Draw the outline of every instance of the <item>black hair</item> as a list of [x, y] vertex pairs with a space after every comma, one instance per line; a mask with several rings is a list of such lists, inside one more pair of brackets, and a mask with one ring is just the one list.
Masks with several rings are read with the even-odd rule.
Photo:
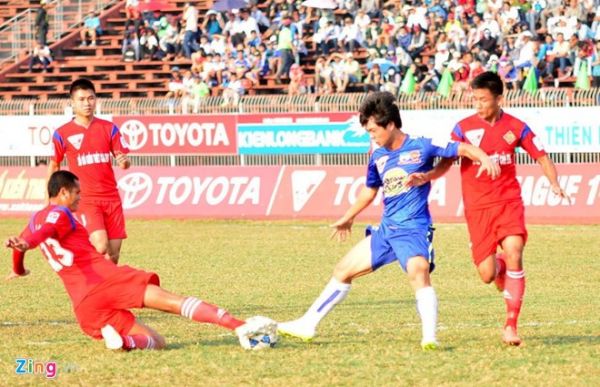
[[365, 126], [369, 120], [369, 119], [373, 117], [377, 125], [385, 127], [392, 121], [399, 130], [402, 126], [402, 123], [398, 106], [397, 106], [395, 97], [389, 92], [373, 92], [366, 97], [359, 109], [359, 120], [361, 125]]
[[72, 97], [77, 90], [91, 90], [95, 95], [96, 93], [95, 88], [93, 84], [89, 79], [83, 78], [79, 78], [71, 83], [69, 91], [69, 93]]
[[490, 91], [494, 96], [499, 96], [503, 94], [503, 84], [502, 80], [498, 74], [494, 72], [488, 71], [482, 73], [474, 78], [471, 83], [471, 87], [473, 90], [482, 89], [486, 89]]
[[69, 191], [75, 187], [78, 180], [77, 176], [70, 171], [62, 170], [58, 170], [52, 174], [48, 182], [48, 186], [47, 186], [49, 198], [53, 198], [57, 196], [62, 188], [66, 188]]

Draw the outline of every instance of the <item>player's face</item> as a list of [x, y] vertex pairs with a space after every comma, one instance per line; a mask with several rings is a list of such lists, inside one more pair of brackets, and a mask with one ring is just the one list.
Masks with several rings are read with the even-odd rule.
[[486, 89], [474, 89], [473, 92], [473, 98], [474, 106], [476, 110], [479, 117], [487, 121], [491, 121], [498, 115], [500, 108], [500, 103], [503, 96], [495, 96], [490, 90]]
[[78, 180], [75, 185], [71, 190], [63, 189], [60, 195], [61, 195], [60, 200], [62, 205], [66, 206], [68, 208], [73, 212], [77, 211], [80, 199], [80, 186]]
[[71, 99], [74, 114], [77, 116], [91, 117], [94, 114], [96, 102], [96, 97], [94, 92], [90, 90], [85, 90], [79, 89], [74, 92]]
[[387, 128], [383, 126], [377, 124], [374, 117], [370, 117], [365, 126], [365, 130], [369, 133], [371, 140], [381, 147], [386, 147], [391, 143], [393, 130], [392, 129], [393, 123], [388, 124]]

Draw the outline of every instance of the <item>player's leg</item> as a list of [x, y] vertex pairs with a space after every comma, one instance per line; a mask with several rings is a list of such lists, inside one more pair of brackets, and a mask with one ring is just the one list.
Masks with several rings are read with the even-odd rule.
[[121, 239], [110, 239], [109, 238], [108, 243], [107, 253], [110, 259], [116, 264], [119, 262], [120, 254], [121, 249], [123, 240]]
[[110, 349], [121, 349], [130, 350], [137, 349], [141, 350], [158, 349], [162, 349], [166, 347], [166, 340], [159, 334], [155, 330], [136, 319], [134, 323], [126, 334], [122, 335], [110, 324], [105, 325], [101, 330], [101, 334], [107, 348]]
[[232, 331], [246, 322], [235, 318], [225, 310], [194, 297], [186, 297], [167, 291], [156, 285], [149, 284], [144, 294], [144, 307], [146, 307], [186, 317], [198, 322], [209, 323], [219, 325]]
[[265, 317], [259, 316], [248, 319], [248, 321], [239, 320], [225, 310], [213, 305], [200, 300], [194, 297], [184, 297], [167, 291], [156, 285], [149, 284], [146, 289], [144, 296], [144, 306], [155, 309], [183, 316], [198, 322], [215, 324], [230, 330], [234, 330], [238, 337], [241, 345], [246, 349], [260, 349], [260, 347], [252, 348], [250, 342], [257, 334], [266, 335], [271, 339], [276, 336], [277, 324], [272, 320]]
[[503, 293], [506, 305], [506, 311], [507, 315], [503, 333], [503, 338], [506, 343], [512, 345], [521, 345], [521, 340], [517, 333], [517, 325], [522, 306], [525, 289], [525, 273], [523, 269], [522, 257], [524, 245], [524, 238], [520, 235], [514, 235], [504, 238], [501, 244], [506, 262], [506, 273]]
[[415, 293], [417, 310], [422, 323], [422, 338], [421, 342], [422, 348], [426, 350], [435, 349], [438, 347], [436, 336], [438, 304], [437, 297], [434, 289], [431, 284], [430, 273], [430, 265], [426, 258], [418, 255], [408, 260], [406, 267], [409, 282]]
[[351, 283], [354, 279], [372, 272], [373, 271], [371, 259], [371, 237], [369, 236], [356, 244], [338, 263], [334, 269], [333, 276], [329, 282], [321, 293], [301, 318], [296, 320], [279, 324], [278, 329], [282, 334], [299, 338], [306, 341], [312, 340], [315, 335], [317, 326], [320, 322], [334, 307], [345, 299], [351, 287]]
[[110, 259], [108, 252], [108, 234], [106, 228], [104, 211], [102, 202], [90, 200], [81, 200], [79, 206], [76, 217], [77, 216], [81, 223], [86, 229], [90, 235], [90, 241], [97, 252], [103, 255], [108, 259]]
[[103, 229], [97, 229], [97, 230], [90, 232], [90, 241], [98, 253], [102, 254], [108, 259], [112, 260], [109, 254], [109, 247], [107, 231]]
[[103, 203], [102, 210], [103, 220], [108, 240], [107, 241], [107, 255], [114, 263], [118, 263], [119, 261], [122, 242], [127, 236], [125, 229], [125, 219], [121, 203], [120, 201], [114, 201]]
[[481, 279], [484, 283], [489, 284], [497, 278], [501, 281], [503, 277], [505, 266], [498, 258], [503, 258], [496, 255], [499, 240], [496, 227], [495, 220], [499, 212], [503, 211], [503, 206], [499, 206], [483, 210], [467, 211], [465, 213], [469, 234], [471, 248], [472, 258]]
[[424, 350], [438, 349], [438, 343], [436, 337], [438, 303], [436, 294], [431, 284], [430, 273], [435, 268], [433, 243], [434, 227], [398, 230], [389, 235], [388, 240], [399, 263], [408, 276], [409, 282], [415, 292], [416, 308], [422, 323], [422, 336], [421, 345]]

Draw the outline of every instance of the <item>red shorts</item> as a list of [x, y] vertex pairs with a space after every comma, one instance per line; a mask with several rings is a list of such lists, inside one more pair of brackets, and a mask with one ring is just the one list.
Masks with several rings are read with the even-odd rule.
[[522, 201], [514, 201], [499, 204], [488, 208], [473, 210], [469, 210], [465, 209], [465, 216], [470, 237], [470, 245], [472, 253], [472, 258], [476, 266], [478, 265], [489, 256], [495, 253], [502, 240], [508, 236], [515, 235], [521, 235], [526, 243], [527, 237], [527, 231], [525, 226], [524, 207]]
[[111, 200], [89, 200], [85, 201], [81, 200], [77, 213], [81, 222], [90, 234], [99, 230], [106, 230], [109, 240], [116, 239], [125, 239], [127, 236], [125, 229], [125, 221], [122, 207], [120, 199], [116, 198]]
[[127, 335], [135, 322], [135, 315], [128, 309], [135, 308], [142, 308], [146, 288], [149, 284], [160, 285], [160, 280], [157, 274], [140, 270], [127, 266], [119, 266], [119, 272], [94, 288], [79, 304], [75, 309], [75, 314], [79, 324], [84, 333], [96, 339], [102, 339], [100, 329], [109, 323], [122, 335]]

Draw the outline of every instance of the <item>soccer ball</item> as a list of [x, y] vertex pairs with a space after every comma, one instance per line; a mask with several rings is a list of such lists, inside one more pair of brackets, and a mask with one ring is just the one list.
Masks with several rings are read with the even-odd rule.
[[271, 348], [275, 346], [278, 340], [277, 335], [263, 334], [258, 334], [248, 339], [249, 348], [253, 350], [258, 350], [266, 348]]
[[266, 348], [270, 348], [275, 346], [278, 340], [277, 329], [277, 323], [269, 318], [261, 316], [255, 316], [247, 320], [245, 324], [236, 329], [240, 344], [244, 349], [253, 350], [260, 350]]

